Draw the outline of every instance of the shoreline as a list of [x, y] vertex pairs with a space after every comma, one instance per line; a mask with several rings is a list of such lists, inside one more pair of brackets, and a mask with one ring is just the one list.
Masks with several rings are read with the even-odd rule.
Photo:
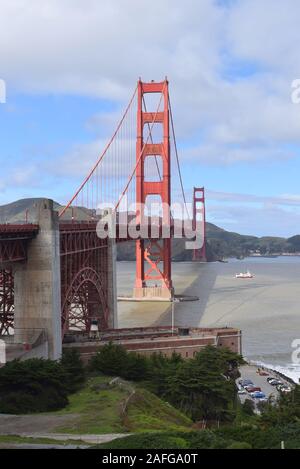
[[279, 378], [285, 379], [287, 381], [292, 384], [300, 384], [300, 364], [298, 365], [290, 365], [290, 367], [294, 366], [298, 366], [298, 371], [291, 372], [291, 374], [288, 373], [289, 366], [274, 365], [263, 363], [265, 362], [248, 360], [245, 357], [245, 359], [250, 366], [252, 366], [260, 368], [263, 370], [268, 371], [275, 374]]

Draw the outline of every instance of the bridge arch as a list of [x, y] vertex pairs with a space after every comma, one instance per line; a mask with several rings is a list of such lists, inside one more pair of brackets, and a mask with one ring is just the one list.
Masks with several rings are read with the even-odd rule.
[[98, 272], [90, 267], [85, 267], [78, 271], [74, 277], [66, 293], [62, 306], [62, 335], [64, 336], [68, 330], [89, 332], [93, 320], [98, 320], [98, 329], [101, 330], [108, 328], [108, 320], [109, 312], [102, 280]]

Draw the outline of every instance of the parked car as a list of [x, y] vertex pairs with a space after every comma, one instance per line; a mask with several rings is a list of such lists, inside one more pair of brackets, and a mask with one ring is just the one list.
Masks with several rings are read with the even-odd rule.
[[271, 381], [270, 382], [270, 383], [272, 386], [276, 386], [284, 384], [280, 381], [275, 379]]
[[248, 385], [243, 388], [248, 392], [250, 391], [248, 390], [250, 390], [255, 386], [251, 384], [252, 385]]
[[239, 389], [238, 392], [239, 395], [245, 395], [247, 393], [245, 389], [241, 388], [243, 389]]
[[281, 381], [275, 378], [270, 378], [272, 379], [268, 379], [269, 384], [273, 386], [277, 386], [283, 384]]
[[255, 399], [265, 399], [266, 397], [265, 393], [257, 391], [252, 393], [251, 392], [251, 397], [253, 397]]
[[285, 393], [289, 393], [293, 390], [292, 389], [290, 386], [284, 385], [281, 385], [277, 386], [277, 388], [280, 392]]
[[261, 388], [260, 387], [252, 386], [247, 386], [247, 388], [246, 388], [248, 393], [250, 393], [250, 394], [254, 392], [261, 392]]
[[239, 384], [244, 387], [251, 385], [253, 386], [255, 384], [249, 379], [241, 379], [240, 381], [239, 379]]

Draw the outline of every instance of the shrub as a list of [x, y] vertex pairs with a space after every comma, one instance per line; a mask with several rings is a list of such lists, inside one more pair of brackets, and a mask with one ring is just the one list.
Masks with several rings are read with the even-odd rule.
[[61, 364], [66, 374], [66, 379], [67, 379], [66, 383], [69, 392], [74, 392], [79, 389], [84, 382], [86, 377], [85, 369], [81, 359], [80, 354], [77, 349], [64, 349], [62, 357]]
[[244, 413], [245, 414], [249, 416], [255, 415], [254, 414], [255, 405], [254, 402], [250, 399], [246, 399], [244, 403], [242, 405], [242, 409]]
[[252, 446], [246, 442], [235, 442], [233, 443], [226, 448], [228, 449], [252, 449]]
[[91, 370], [95, 371], [99, 371], [109, 376], [115, 376], [113, 375], [121, 376], [123, 373], [125, 368], [127, 351], [122, 346], [111, 343], [103, 346], [91, 359], [89, 364]]
[[145, 357], [132, 352], [128, 352], [122, 346], [111, 343], [103, 346], [90, 360], [90, 369], [94, 371], [100, 371], [105, 374], [111, 376], [117, 375], [123, 378], [136, 381], [141, 380], [146, 378], [148, 370], [148, 359]]
[[40, 359], [31, 359], [22, 362], [17, 360], [8, 363], [0, 369], [0, 412], [5, 413], [27, 413], [48, 411], [61, 409], [68, 404], [68, 400], [67, 396], [68, 388], [66, 384], [67, 380], [66, 374], [61, 364], [55, 361]]
[[147, 358], [143, 356], [139, 355], [135, 353], [127, 353], [126, 358], [125, 364], [125, 368], [122, 372], [122, 377], [130, 380], [137, 381], [145, 379], [147, 376], [149, 367]]

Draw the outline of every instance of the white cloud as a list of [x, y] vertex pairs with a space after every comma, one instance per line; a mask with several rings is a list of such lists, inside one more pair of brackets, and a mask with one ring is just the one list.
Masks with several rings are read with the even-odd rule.
[[[291, 82], [300, 71], [300, 59], [297, 48], [299, 33], [298, 23], [300, 6], [296, 0], [244, 0], [233, 2], [229, 8], [222, 8], [213, 0], [171, 0], [144, 2], [137, 0], [47, 0], [43, 2], [31, 0], [29, 8], [25, 0], [6, 0], [1, 3], [0, 30], [1, 71], [9, 86], [22, 91], [37, 93], [74, 93], [108, 98], [124, 102], [128, 99], [138, 77], [142, 76], [145, 80], [160, 79], [169, 75], [178, 135], [182, 141], [198, 140], [206, 154], [212, 154], [212, 162], [230, 163], [268, 159], [271, 152], [273, 158], [285, 158], [278, 146], [287, 142], [300, 143], [300, 107], [290, 104]], [[260, 72], [233, 81], [227, 78], [226, 69], [235, 61], [247, 70], [248, 62], [255, 68], [259, 67]], [[235, 151], [225, 145], [236, 145]], [[277, 143], [270, 149], [270, 141]]]
[[30, 165], [25, 167], [16, 169], [14, 168], [7, 169], [5, 173], [5, 177], [0, 179], [0, 192], [5, 192], [9, 188], [18, 188], [26, 186], [29, 183], [31, 187], [38, 185], [37, 173], [38, 173], [37, 167], [34, 165]]
[[300, 194], [283, 194], [276, 197], [274, 196], [259, 196], [254, 194], [240, 193], [232, 193], [215, 191], [206, 189], [206, 195], [207, 199], [224, 202], [235, 202], [256, 203], [254, 204], [261, 203], [268, 205], [272, 204], [287, 206], [293, 206], [300, 207]]
[[300, 59], [298, 51], [299, 31], [300, 3], [296, 0], [244, 0], [237, 2], [236, 7], [232, 9], [228, 25], [228, 34], [230, 42], [231, 50], [237, 57], [254, 61], [259, 61], [264, 68], [267, 65], [276, 73], [284, 74], [289, 77], [291, 73], [299, 73]]
[[283, 194], [276, 196], [258, 196], [254, 194], [221, 192], [207, 189], [206, 194], [208, 220], [230, 231], [235, 231], [242, 234], [247, 234], [259, 236], [275, 235], [285, 237], [289, 237], [299, 233], [300, 219], [300, 194]]
[[276, 236], [289, 237], [299, 233], [300, 219], [300, 211], [292, 212], [282, 207], [271, 204], [258, 207], [253, 207], [245, 205], [230, 205], [226, 206], [218, 204], [219, 205], [209, 205], [208, 214], [208, 220], [230, 231], [234, 231], [243, 234], [258, 236], [270, 236], [276, 234]]
[[143, 75], [146, 79], [161, 79], [168, 73], [182, 78], [183, 82], [199, 76], [199, 71], [209, 70], [218, 63], [216, 46], [217, 34], [221, 20], [221, 13], [210, 0], [187, 0], [184, 5], [180, 2], [154, 0], [150, 3], [136, 0], [104, 0], [100, 2], [96, 0], [55, 0], [47, 1], [31, 0], [29, 9], [26, 0], [9, 0], [2, 3], [0, 23], [0, 49], [2, 60], [2, 68], [7, 79], [19, 87], [35, 91], [50, 91], [73, 92], [117, 98], [128, 96], [128, 90], [132, 88], [139, 75]]
[[[184, 149], [183, 157], [201, 164], [227, 165], [282, 161], [294, 158], [299, 154], [300, 140], [300, 107], [291, 103], [291, 82], [300, 76], [300, 56], [298, 52], [300, 8], [299, 0], [242, 0], [231, 2], [229, 8], [220, 7], [215, 0], [154, 0], [147, 2], [135, 0], [31, 0], [1, 0], [0, 35], [1, 78], [6, 80], [8, 93], [13, 89], [26, 93], [75, 94], [103, 98], [115, 101], [117, 109], [122, 109], [133, 90], [139, 75], [145, 80], [169, 78], [177, 136]], [[52, 164], [48, 163], [46, 169], [55, 177], [67, 176], [77, 178], [89, 170], [106, 143], [121, 113], [114, 111], [92, 116], [86, 124], [88, 130], [94, 133], [94, 141], [83, 143], [76, 143], [58, 159], [56, 155]], [[290, 220], [293, 214], [287, 209], [297, 203], [297, 196], [280, 196], [266, 200], [258, 198], [254, 201], [262, 206], [257, 218], [249, 212], [249, 218], [258, 227], [260, 214], [271, 222], [273, 203]], [[13, 184], [20, 185], [35, 179], [23, 173], [11, 173]], [[6, 182], [0, 180], [0, 190], [5, 190]], [[294, 226], [298, 224], [298, 215], [294, 215]], [[238, 221], [238, 212], [231, 212]], [[233, 219], [229, 213], [223, 219]]]

